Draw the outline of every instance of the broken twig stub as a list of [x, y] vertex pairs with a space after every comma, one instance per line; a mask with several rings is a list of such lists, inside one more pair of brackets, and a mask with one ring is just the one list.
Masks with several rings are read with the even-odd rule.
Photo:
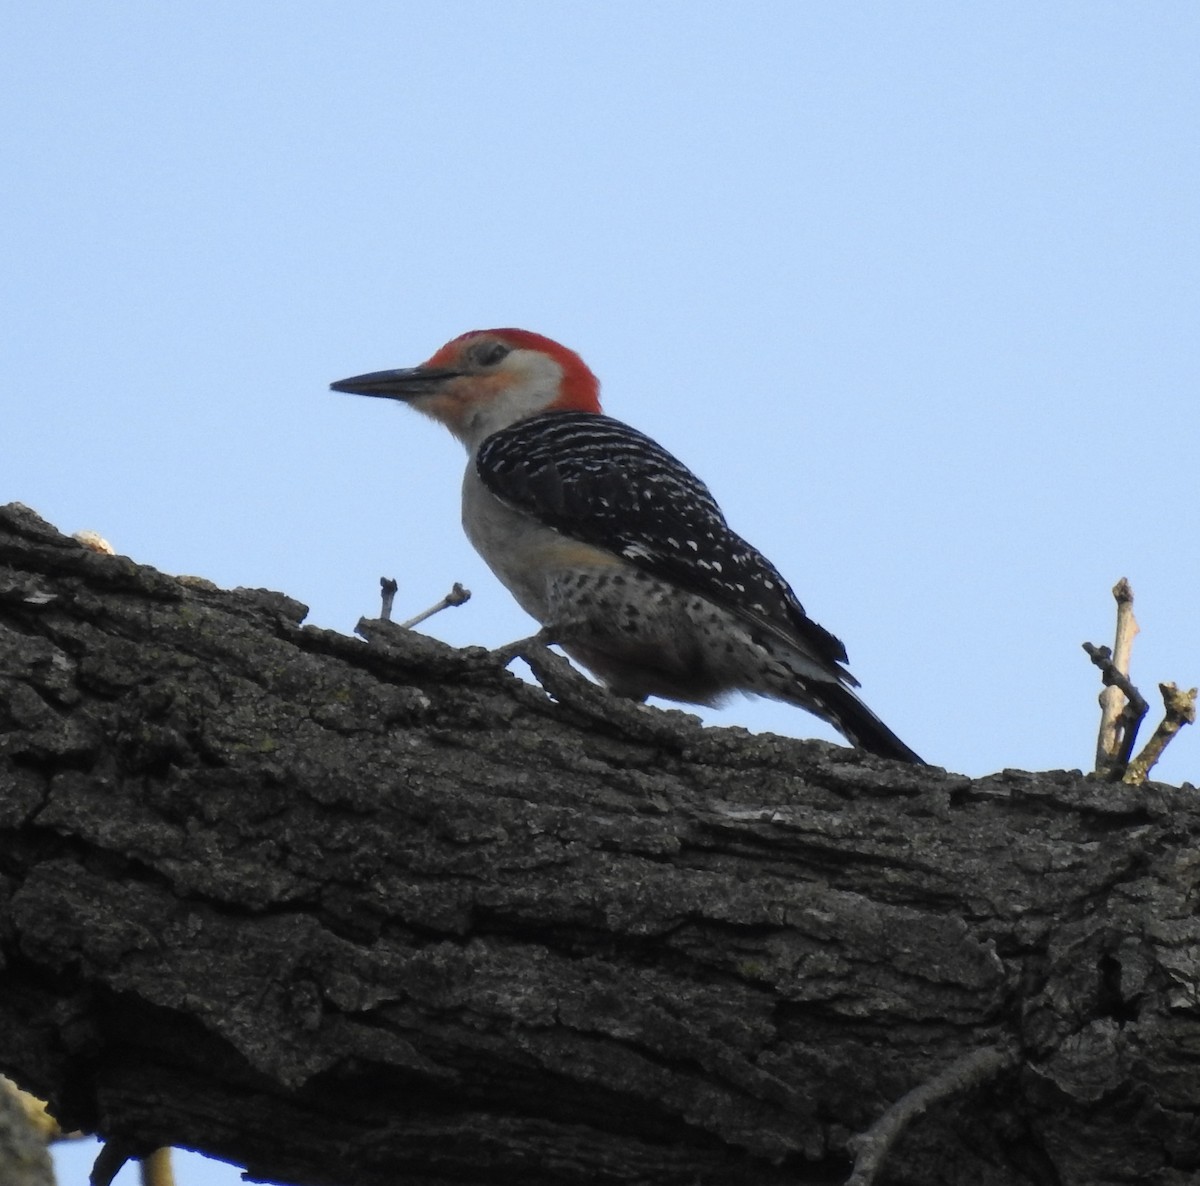
[[1137, 758], [1129, 764], [1122, 781], [1131, 785], [1141, 785], [1146, 781], [1150, 770], [1158, 761], [1166, 746], [1184, 724], [1194, 723], [1196, 718], [1197, 687], [1184, 691], [1172, 683], [1161, 683], [1160, 688], [1164, 702], [1165, 716]]
[[391, 621], [391, 617], [395, 595], [398, 590], [398, 582], [393, 578], [380, 577], [381, 597], [381, 609], [380, 618], [384, 621]]
[[[1097, 743], [1095, 770], [1099, 773], [1117, 778], [1128, 762], [1145, 709], [1138, 715], [1129, 711], [1131, 705], [1144, 700], [1138, 695], [1131, 696], [1128, 690], [1106, 672], [1105, 686], [1100, 694], [1101, 718]], [[1111, 657], [1111, 671], [1128, 681], [1133, 640], [1140, 629], [1133, 614], [1133, 592], [1128, 580], [1123, 576], [1111, 590], [1117, 606], [1116, 632]]]

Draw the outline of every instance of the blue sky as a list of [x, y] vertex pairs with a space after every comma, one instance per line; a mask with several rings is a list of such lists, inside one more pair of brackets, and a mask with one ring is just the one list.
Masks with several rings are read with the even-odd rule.
[[[500, 645], [531, 628], [458, 530], [459, 445], [402, 407], [327, 392], [334, 378], [419, 361], [464, 329], [517, 324], [576, 347], [603, 379], [607, 410], [656, 436], [707, 480], [735, 526], [778, 564], [814, 618], [844, 639], [868, 704], [927, 759], [967, 773], [1091, 765], [1098, 684], [1079, 643], [1112, 638], [1111, 584], [1128, 575], [1139, 601], [1134, 677], [1153, 697], [1158, 680], [1199, 683], [1197, 500], [1200, 240], [1200, 8], [1190, 3], [437, 3], [134, 3], [10, 5], [0, 27], [4, 358], [0, 501], [23, 500], [64, 530], [97, 529], [129, 556], [168, 571], [283, 590], [311, 606], [311, 621], [345, 631], [376, 610], [379, 575], [398, 577], [402, 612], [417, 612], [459, 579], [475, 597], [427, 626], [449, 642]], [[739, 700], [711, 719], [800, 736], [833, 736], [813, 718], [782, 706]], [[1198, 780], [1200, 735], [1181, 736], [1158, 771], [1165, 781]], [[234, 1172], [196, 1160], [180, 1165], [180, 1186], [221, 1186]]]

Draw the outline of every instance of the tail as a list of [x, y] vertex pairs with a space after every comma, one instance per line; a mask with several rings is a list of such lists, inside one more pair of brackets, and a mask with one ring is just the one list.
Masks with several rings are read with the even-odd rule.
[[813, 700], [819, 707], [815, 710], [833, 725], [854, 745], [880, 757], [921, 765], [927, 763], [902, 741], [849, 689], [833, 683], [817, 685], [809, 683], [804, 690], [808, 701], [802, 705], [814, 711]]

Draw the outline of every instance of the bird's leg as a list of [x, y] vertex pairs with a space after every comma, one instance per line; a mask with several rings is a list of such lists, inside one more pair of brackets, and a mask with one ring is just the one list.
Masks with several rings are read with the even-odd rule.
[[523, 656], [544, 692], [560, 705], [618, 730], [621, 735], [654, 743], [678, 746], [688, 743], [702, 726], [698, 718], [677, 710], [654, 710], [641, 703], [644, 697], [625, 696], [589, 679], [567, 659], [543, 645], [533, 645]]
[[566, 703], [595, 705], [602, 702], [618, 699], [604, 686], [589, 679], [572, 664], [569, 659], [554, 652], [549, 648], [571, 632], [560, 623], [544, 625], [536, 634], [493, 650], [491, 655], [505, 667], [515, 658], [523, 659], [545, 691], [559, 701]]
[[662, 734], [677, 740], [677, 732], [683, 722], [690, 728], [699, 727], [699, 720], [677, 711], [658, 713], [649, 712], [643, 703], [645, 696], [624, 695], [590, 679], [567, 658], [549, 649], [560, 636], [570, 636], [570, 630], [556, 624], [543, 627], [537, 634], [494, 650], [491, 654], [506, 665], [514, 658], [522, 658], [545, 693], [554, 700], [594, 720], [604, 721], [615, 726], [627, 735], [655, 740]]
[[523, 658], [527, 660], [531, 653], [535, 654], [548, 653], [548, 648], [556, 642], [557, 628], [550, 626], [543, 626], [536, 634], [515, 641], [504, 646], [493, 649], [491, 655], [500, 667], [507, 667], [515, 658]]

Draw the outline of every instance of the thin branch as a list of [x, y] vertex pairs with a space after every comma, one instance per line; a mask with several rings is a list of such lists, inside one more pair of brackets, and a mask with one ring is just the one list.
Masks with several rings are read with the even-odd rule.
[[1083, 643], [1083, 648], [1101, 672], [1106, 691], [1114, 687], [1126, 700], [1116, 725], [1120, 732], [1120, 744], [1116, 753], [1110, 758], [1101, 759], [1099, 748], [1097, 754], [1097, 771], [1111, 780], [1118, 780], [1127, 769], [1134, 742], [1149, 705], [1129, 678], [1119, 670], [1108, 647], [1097, 647], [1089, 643]]
[[[1118, 680], [1105, 678], [1105, 687], [1100, 694], [1101, 718], [1097, 741], [1095, 770], [1112, 778], [1118, 777], [1128, 763], [1145, 710], [1140, 713], [1129, 709], [1141, 699], [1139, 695], [1135, 700]], [[1122, 577], [1111, 590], [1117, 605], [1117, 618], [1114, 646], [1110, 656], [1112, 670], [1127, 680], [1130, 670], [1132, 645], [1139, 628], [1133, 613], [1133, 592], [1127, 578]]]
[[1159, 685], [1164, 700], [1165, 716], [1137, 758], [1130, 763], [1122, 781], [1131, 785], [1141, 785], [1146, 781], [1150, 770], [1160, 758], [1167, 745], [1183, 725], [1194, 723], [1196, 719], [1197, 687], [1182, 692], [1174, 683], [1164, 683]]
[[130, 1145], [118, 1139], [111, 1139], [102, 1144], [89, 1175], [89, 1186], [110, 1186], [117, 1175], [127, 1162], [135, 1156]]
[[871, 1186], [881, 1173], [888, 1152], [907, 1127], [934, 1104], [961, 1094], [995, 1077], [1016, 1063], [1016, 1054], [1010, 1049], [995, 1046], [969, 1052], [955, 1060], [931, 1079], [908, 1092], [888, 1108], [880, 1118], [865, 1132], [851, 1139], [848, 1145], [855, 1158], [853, 1171], [845, 1186]]
[[175, 1186], [175, 1180], [173, 1172], [170, 1147], [161, 1147], [142, 1159], [140, 1163], [141, 1186]]
[[441, 599], [438, 603], [407, 621], [400, 624], [403, 629], [410, 629], [444, 609], [458, 606], [463, 604], [470, 599], [472, 593], [460, 583], [455, 582], [450, 592]]

